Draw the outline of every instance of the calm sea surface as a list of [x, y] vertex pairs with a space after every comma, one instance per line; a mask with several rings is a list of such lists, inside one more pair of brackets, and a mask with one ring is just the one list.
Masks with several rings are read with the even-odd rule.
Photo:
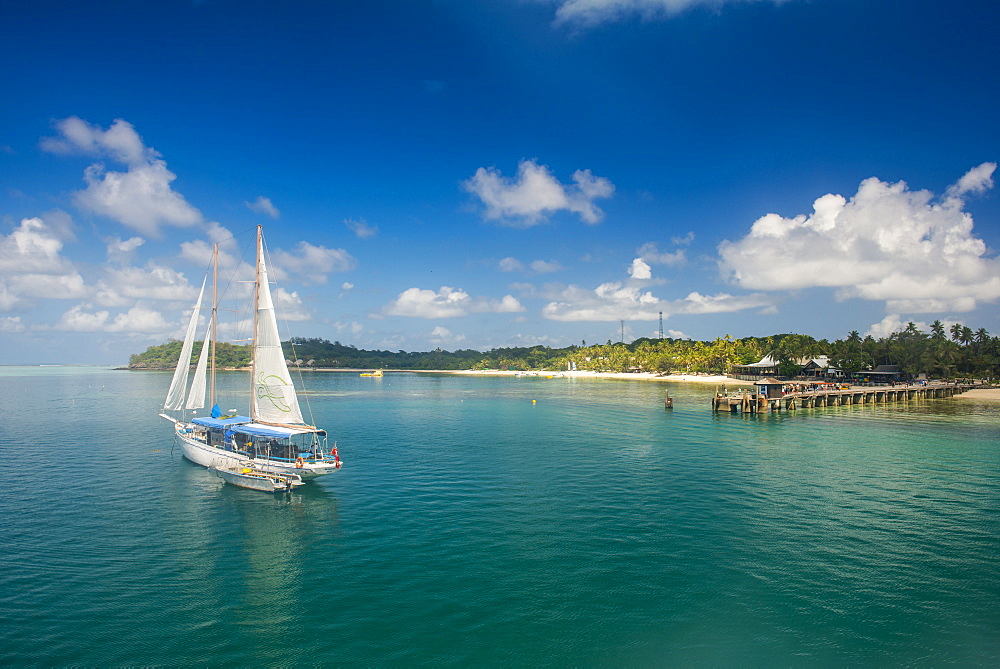
[[[234, 488], [180, 457], [167, 422], [157, 416], [171, 375], [76, 367], [0, 367], [0, 387], [6, 406], [0, 414], [0, 663], [7, 665], [583, 665], [998, 665], [1000, 655], [1000, 406], [947, 400], [830, 408], [767, 416], [712, 414], [709, 388], [632, 381], [507, 378], [390, 374], [380, 379], [340, 373], [308, 374], [306, 397], [317, 422], [336, 436], [346, 466], [287, 497]], [[223, 375], [219, 387], [243, 389], [244, 374]], [[665, 387], [676, 399], [672, 412], [662, 408]], [[245, 408], [245, 402], [223, 399], [223, 408]]]

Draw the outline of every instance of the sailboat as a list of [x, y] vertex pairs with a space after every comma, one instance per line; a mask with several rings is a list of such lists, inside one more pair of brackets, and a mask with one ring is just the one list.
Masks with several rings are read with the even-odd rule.
[[[215, 401], [215, 336], [217, 316], [218, 243], [213, 254], [213, 303], [208, 328], [190, 388], [187, 384], [192, 349], [207, 281], [206, 276], [193, 311], [161, 416], [174, 424], [175, 437], [185, 458], [200, 465], [221, 471], [240, 470], [250, 464], [255, 470], [282, 475], [295, 475], [307, 480], [339, 470], [342, 465], [336, 444], [329, 445], [326, 431], [305, 423], [282, 349], [265, 264], [262, 228], [258, 225], [254, 290], [254, 325], [249, 394], [249, 416], [234, 411], [224, 416]], [[183, 418], [183, 411], [205, 408], [206, 374], [211, 368], [211, 411], [209, 416]], [[181, 417], [170, 416], [167, 411], [181, 411]]]

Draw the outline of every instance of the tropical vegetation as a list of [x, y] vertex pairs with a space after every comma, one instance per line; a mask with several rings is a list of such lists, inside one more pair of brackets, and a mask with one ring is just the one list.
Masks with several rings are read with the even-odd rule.
[[[144, 353], [131, 355], [129, 361], [129, 369], [172, 369], [176, 366], [183, 345], [181, 341], [172, 339], [166, 343], [149, 347]], [[216, 363], [219, 368], [240, 368], [249, 366], [251, 357], [250, 347], [245, 345], [236, 345], [226, 342], [216, 342]], [[192, 364], [196, 363], [202, 347], [202, 342], [198, 341], [193, 344], [192, 357]]]
[[[552, 348], [545, 346], [497, 348], [484, 352], [472, 349], [446, 351], [439, 348], [428, 352], [366, 350], [318, 338], [293, 338], [283, 344], [286, 357], [294, 367], [315, 368], [428, 370], [492, 369], [507, 370], [587, 370], [599, 372], [730, 373], [734, 365], [753, 363], [770, 354], [779, 364], [779, 375], [797, 375], [803, 360], [828, 355], [832, 366], [847, 373], [873, 369], [879, 365], [899, 365], [905, 374], [915, 375], [923, 373], [935, 379], [959, 376], [997, 377], [1000, 370], [1000, 337], [991, 336], [983, 327], [976, 330], [958, 323], [946, 327], [939, 319], [930, 325], [930, 333], [922, 332], [912, 321], [899, 331], [880, 339], [850, 331], [843, 340], [828, 341], [801, 334], [782, 334], [734, 339], [729, 334], [711, 341], [642, 338], [628, 343], [621, 342]], [[129, 369], [173, 369], [180, 354], [181, 342], [173, 340], [130, 356]], [[239, 368], [249, 365], [249, 347], [219, 342], [216, 353], [220, 367]], [[197, 360], [201, 342], [194, 345], [192, 363]]]

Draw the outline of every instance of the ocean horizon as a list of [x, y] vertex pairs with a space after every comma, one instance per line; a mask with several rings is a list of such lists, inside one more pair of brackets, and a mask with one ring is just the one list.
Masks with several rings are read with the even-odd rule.
[[[942, 399], [743, 415], [711, 412], [713, 385], [609, 379], [387, 373], [382, 379], [348, 374], [308, 374], [301, 405], [338, 445], [344, 469], [282, 496], [235, 488], [180, 457], [169, 422], [159, 418], [170, 372], [123, 372], [107, 366], [0, 366], [0, 382], [11, 404], [0, 419], [3, 465], [0, 594], [5, 619], [0, 655], [10, 665], [578, 665], [995, 665], [1000, 659], [1000, 437], [995, 403]], [[246, 373], [228, 372], [219, 375], [220, 407], [244, 409]], [[663, 409], [664, 389], [674, 398], [674, 409]]]

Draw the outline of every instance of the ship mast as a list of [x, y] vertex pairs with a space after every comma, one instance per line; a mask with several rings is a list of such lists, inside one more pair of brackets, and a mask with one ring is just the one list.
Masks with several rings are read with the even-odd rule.
[[218, 276], [218, 243], [215, 242], [213, 252], [213, 291], [211, 333], [211, 361], [210, 406], [214, 407], [216, 403], [216, 351], [217, 329], [217, 320], [218, 302], [217, 298]]
[[256, 377], [256, 356], [258, 340], [258, 331], [260, 280], [260, 273], [262, 249], [262, 225], [257, 225], [257, 239], [255, 269], [253, 313], [253, 333], [250, 382], [251, 398], [250, 408], [251, 412], [251, 420], [257, 421], [257, 416], [256, 403], [254, 399], [254, 381]]

